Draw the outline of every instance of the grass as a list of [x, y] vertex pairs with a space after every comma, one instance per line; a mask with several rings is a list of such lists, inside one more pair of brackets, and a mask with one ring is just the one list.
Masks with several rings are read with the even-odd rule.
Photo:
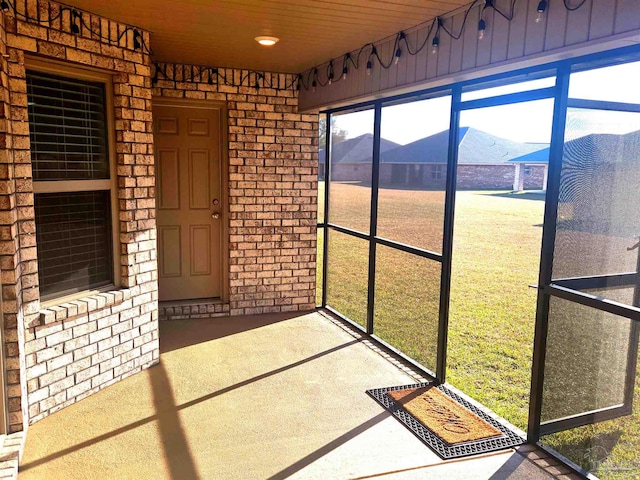
[[[537, 283], [544, 202], [531, 195], [511, 195], [506, 192], [462, 191], [457, 193], [451, 292], [447, 380], [520, 428], [526, 429], [537, 291], [527, 286]], [[608, 403], [618, 393], [604, 380], [620, 380], [621, 356], [616, 353], [624, 343], [628, 325], [594, 316], [592, 312], [576, 311], [576, 307], [559, 304], [554, 307], [549, 341], [548, 376], [545, 393], [545, 412], [551, 416], [570, 413], [586, 407]], [[377, 249], [374, 333], [431, 369], [435, 369], [441, 264], [380, 245]], [[602, 469], [636, 462], [636, 469], [640, 468], [640, 397], [640, 387], [637, 387], [634, 415], [546, 437], [544, 441], [583, 466], [596, 469], [603, 478], [620, 478]], [[441, 252], [444, 192], [434, 191], [380, 189], [377, 233], [387, 238]], [[368, 245], [365, 241], [336, 232], [330, 232], [327, 303], [361, 325], [366, 321]], [[356, 184], [333, 183], [331, 194], [331, 221], [367, 232], [370, 206], [370, 188]], [[608, 454], [596, 464], [584, 451], [597, 442]], [[609, 329], [608, 341], [600, 340], [600, 333], [606, 324]]]

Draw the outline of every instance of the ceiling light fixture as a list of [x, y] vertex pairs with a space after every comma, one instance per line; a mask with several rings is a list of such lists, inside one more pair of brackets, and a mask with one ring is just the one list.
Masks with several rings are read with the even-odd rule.
[[257, 36], [259, 37], [255, 37], [255, 39], [260, 45], [265, 46], [272, 46], [276, 44], [279, 40], [279, 38], [271, 36]]

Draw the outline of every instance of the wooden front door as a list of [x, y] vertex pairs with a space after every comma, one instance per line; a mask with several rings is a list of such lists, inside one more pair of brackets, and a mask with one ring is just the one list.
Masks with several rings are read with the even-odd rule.
[[159, 296], [160, 301], [222, 297], [222, 239], [224, 214], [221, 167], [223, 111], [219, 108], [209, 108], [191, 105], [167, 105], [159, 101], [153, 106], [156, 168], [158, 240]]

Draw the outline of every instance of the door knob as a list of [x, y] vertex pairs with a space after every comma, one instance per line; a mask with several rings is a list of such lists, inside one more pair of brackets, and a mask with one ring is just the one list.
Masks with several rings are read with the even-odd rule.
[[220, 214], [218, 213], [214, 213], [211, 215], [213, 219], [218, 219], [220, 218]]

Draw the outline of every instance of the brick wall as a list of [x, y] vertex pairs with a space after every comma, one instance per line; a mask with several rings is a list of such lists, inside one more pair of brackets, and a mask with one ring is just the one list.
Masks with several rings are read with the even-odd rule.
[[[61, 6], [51, 1], [18, 0], [16, 6], [21, 15], [4, 14], [0, 48], [8, 56], [0, 59], [2, 86], [0, 90], [1, 138], [5, 143], [0, 151], [0, 254], [6, 363], [11, 431], [17, 431], [55, 411], [157, 362], [159, 357], [157, 323], [157, 281], [155, 239], [155, 176], [152, 143], [151, 84], [150, 58], [146, 53], [134, 50], [132, 32], [121, 35], [126, 26], [86, 13], [82, 13], [84, 22], [79, 35], [71, 34], [69, 10], [57, 16]], [[97, 68], [112, 75], [114, 106], [120, 248], [121, 285], [119, 289], [44, 310], [40, 306], [37, 264], [25, 73], [25, 54], [64, 61], [71, 65]], [[52, 21], [23, 20], [24, 16], [41, 18], [58, 17]], [[149, 44], [149, 35], [142, 31], [144, 43]]]
[[545, 165], [532, 165], [528, 166], [530, 170], [530, 173], [524, 175], [524, 188], [529, 190], [538, 189], [542, 189], [544, 180], [545, 172]]
[[[159, 78], [153, 92], [155, 96], [226, 101], [228, 115], [229, 185], [229, 308], [216, 311], [215, 306], [197, 305], [195, 315], [205, 315], [208, 307], [220, 315], [229, 314], [234, 315], [315, 309], [315, 261], [316, 257], [318, 114], [297, 114], [298, 96], [294, 89], [259, 88], [226, 85], [218, 80], [224, 78], [238, 80], [246, 76], [245, 70], [219, 69], [219, 75], [210, 83], [206, 68], [184, 65], [160, 64], [160, 71], [176, 81]], [[295, 76], [265, 73], [266, 85], [295, 85]], [[186, 316], [181, 306], [179, 318]]]
[[482, 189], [512, 189], [515, 176], [515, 165], [459, 165], [457, 171], [457, 188]]

